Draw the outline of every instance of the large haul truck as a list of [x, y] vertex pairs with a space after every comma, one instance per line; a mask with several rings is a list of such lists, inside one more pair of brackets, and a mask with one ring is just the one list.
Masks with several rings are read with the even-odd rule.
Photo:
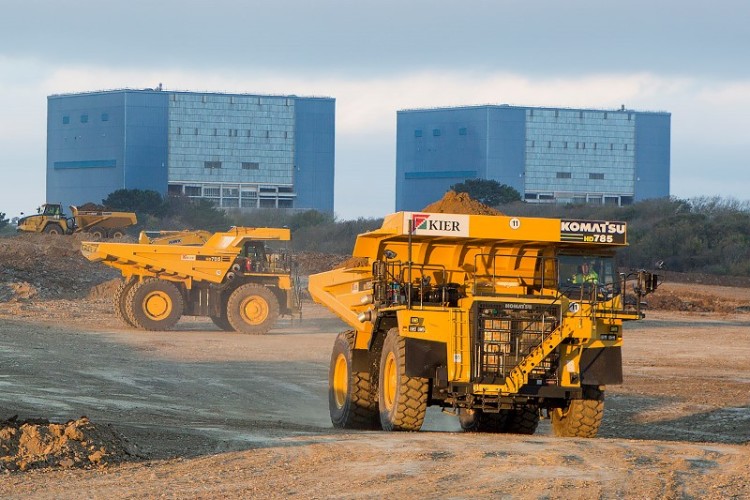
[[130, 212], [118, 212], [103, 210], [81, 210], [75, 206], [70, 206], [71, 216], [67, 217], [63, 212], [61, 204], [47, 204], [40, 207], [39, 214], [22, 217], [18, 222], [17, 231], [22, 232], [33, 232], [51, 234], [71, 234], [81, 232], [86, 232], [99, 239], [108, 238], [117, 238], [125, 235], [125, 229], [137, 223], [136, 213]]
[[182, 315], [209, 316], [220, 329], [250, 334], [264, 334], [273, 327], [279, 315], [290, 315], [299, 312], [300, 303], [290, 250], [286, 246], [291, 240], [290, 229], [233, 227], [229, 231], [212, 234], [203, 231], [158, 233], [152, 239], [143, 233], [140, 243], [82, 242], [81, 251], [88, 260], [103, 263], [121, 271], [123, 279], [114, 296], [114, 313], [129, 326], [150, 330], [166, 330], [172, 328]]
[[310, 276], [308, 288], [314, 300], [325, 305], [352, 327], [338, 336], [333, 347], [329, 376], [329, 410], [334, 427], [415, 431], [421, 428], [428, 405], [436, 405], [456, 414], [464, 431], [534, 433], [541, 417], [549, 417], [558, 436], [595, 437], [602, 420], [606, 385], [622, 384], [623, 321], [642, 319], [641, 298], [657, 288], [658, 276], [645, 271], [618, 272], [614, 252], [627, 244], [627, 223], [620, 222], [430, 213], [399, 212], [386, 217], [381, 228], [358, 236], [349, 266]]

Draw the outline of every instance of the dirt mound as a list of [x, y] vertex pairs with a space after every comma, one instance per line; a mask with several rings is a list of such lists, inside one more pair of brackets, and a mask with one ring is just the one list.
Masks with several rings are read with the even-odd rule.
[[744, 299], [743, 294], [738, 294], [733, 298], [729, 298], [717, 290], [711, 290], [712, 286], [706, 286], [699, 290], [691, 290], [687, 287], [673, 284], [667, 284], [662, 286], [653, 293], [645, 298], [648, 309], [671, 311], [728, 313], [741, 312], [750, 312], [750, 301]]
[[298, 265], [299, 273], [302, 275], [314, 274], [327, 271], [341, 266], [341, 264], [351, 257], [348, 256], [315, 252], [300, 252], [295, 254], [295, 260]]
[[21, 471], [44, 468], [79, 468], [102, 467], [138, 458], [137, 448], [108, 426], [97, 425], [83, 417], [60, 424], [41, 420], [19, 421], [12, 419], [0, 423], [0, 471]]
[[451, 190], [447, 192], [442, 199], [425, 207], [422, 211], [432, 213], [448, 213], [478, 215], [503, 215], [500, 211], [479, 202], [473, 199], [466, 193], [457, 193]]
[[91, 202], [87, 202], [77, 207], [80, 211], [112, 211], [108, 207]]
[[80, 242], [90, 238], [90, 235], [71, 235], [22, 234], [0, 239], [0, 302], [26, 301], [31, 299], [84, 298], [92, 287], [119, 276], [119, 272], [102, 264], [93, 264], [84, 258], [80, 252]]

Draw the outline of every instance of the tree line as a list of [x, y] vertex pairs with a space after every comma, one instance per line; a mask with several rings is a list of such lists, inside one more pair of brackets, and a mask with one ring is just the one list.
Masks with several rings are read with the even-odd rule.
[[[463, 190], [479, 201], [487, 202], [507, 215], [617, 221], [627, 222], [629, 246], [618, 253], [623, 267], [651, 269], [660, 265], [669, 270], [681, 272], [698, 272], [721, 275], [750, 276], [750, 202], [718, 197], [688, 199], [668, 198], [648, 200], [625, 206], [573, 204], [533, 204], [520, 201], [520, 196], [503, 187], [500, 202], [482, 192], [471, 192], [472, 183], [451, 186]], [[351, 253], [357, 235], [380, 227], [383, 218], [361, 218], [354, 220], [340, 220], [332, 215], [311, 210], [301, 211], [263, 209], [246, 213], [218, 208], [208, 200], [169, 196], [165, 198], [155, 191], [117, 190], [101, 202], [112, 210], [133, 211], [137, 213], [139, 222], [135, 230], [162, 230], [201, 229], [220, 232], [232, 226], [269, 227], [289, 227], [293, 234], [294, 246], [297, 250], [347, 255]], [[4, 214], [0, 214], [0, 229], [8, 224]]]

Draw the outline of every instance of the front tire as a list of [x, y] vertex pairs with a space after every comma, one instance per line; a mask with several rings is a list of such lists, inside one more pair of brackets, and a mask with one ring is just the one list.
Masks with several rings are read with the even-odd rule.
[[391, 328], [386, 337], [382, 351], [379, 375], [378, 398], [381, 426], [385, 431], [417, 431], [421, 428], [426, 413], [429, 383], [428, 379], [419, 377], [410, 377], [405, 375], [405, 339], [399, 335], [397, 328]]
[[360, 372], [353, 371], [352, 364], [354, 344], [356, 335], [354, 331], [347, 331], [339, 334], [335, 340], [330, 362], [329, 375], [329, 411], [332, 423], [335, 428], [369, 430], [380, 428], [376, 391], [372, 385], [370, 371]]
[[125, 303], [126, 309], [126, 317], [132, 321], [139, 328], [158, 331], [167, 330], [173, 327], [181, 317], [184, 305], [182, 295], [176, 285], [168, 281], [151, 278], [135, 283], [128, 293]]
[[54, 224], [49, 224], [44, 228], [43, 232], [47, 234], [54, 235], [61, 235], [64, 233], [62, 228], [59, 224], [53, 223]]
[[239, 287], [232, 292], [228, 299], [226, 313], [229, 324], [238, 332], [248, 334], [265, 334], [274, 326], [279, 314], [279, 304], [274, 294], [265, 286], [253, 283], [248, 283]]
[[583, 386], [583, 399], [571, 400], [567, 408], [557, 408], [553, 409], [550, 416], [553, 430], [555, 435], [561, 437], [573, 437], [592, 438], [596, 436], [602, 420], [604, 409], [604, 391], [594, 386]]

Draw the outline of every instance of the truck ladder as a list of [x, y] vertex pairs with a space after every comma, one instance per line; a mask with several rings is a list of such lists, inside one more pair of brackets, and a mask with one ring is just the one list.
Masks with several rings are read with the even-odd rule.
[[563, 340], [572, 336], [575, 330], [567, 322], [563, 322], [555, 329], [538, 345], [514, 367], [506, 378], [505, 382], [501, 387], [499, 392], [504, 395], [517, 393], [524, 384], [528, 383], [529, 373], [557, 348]]

